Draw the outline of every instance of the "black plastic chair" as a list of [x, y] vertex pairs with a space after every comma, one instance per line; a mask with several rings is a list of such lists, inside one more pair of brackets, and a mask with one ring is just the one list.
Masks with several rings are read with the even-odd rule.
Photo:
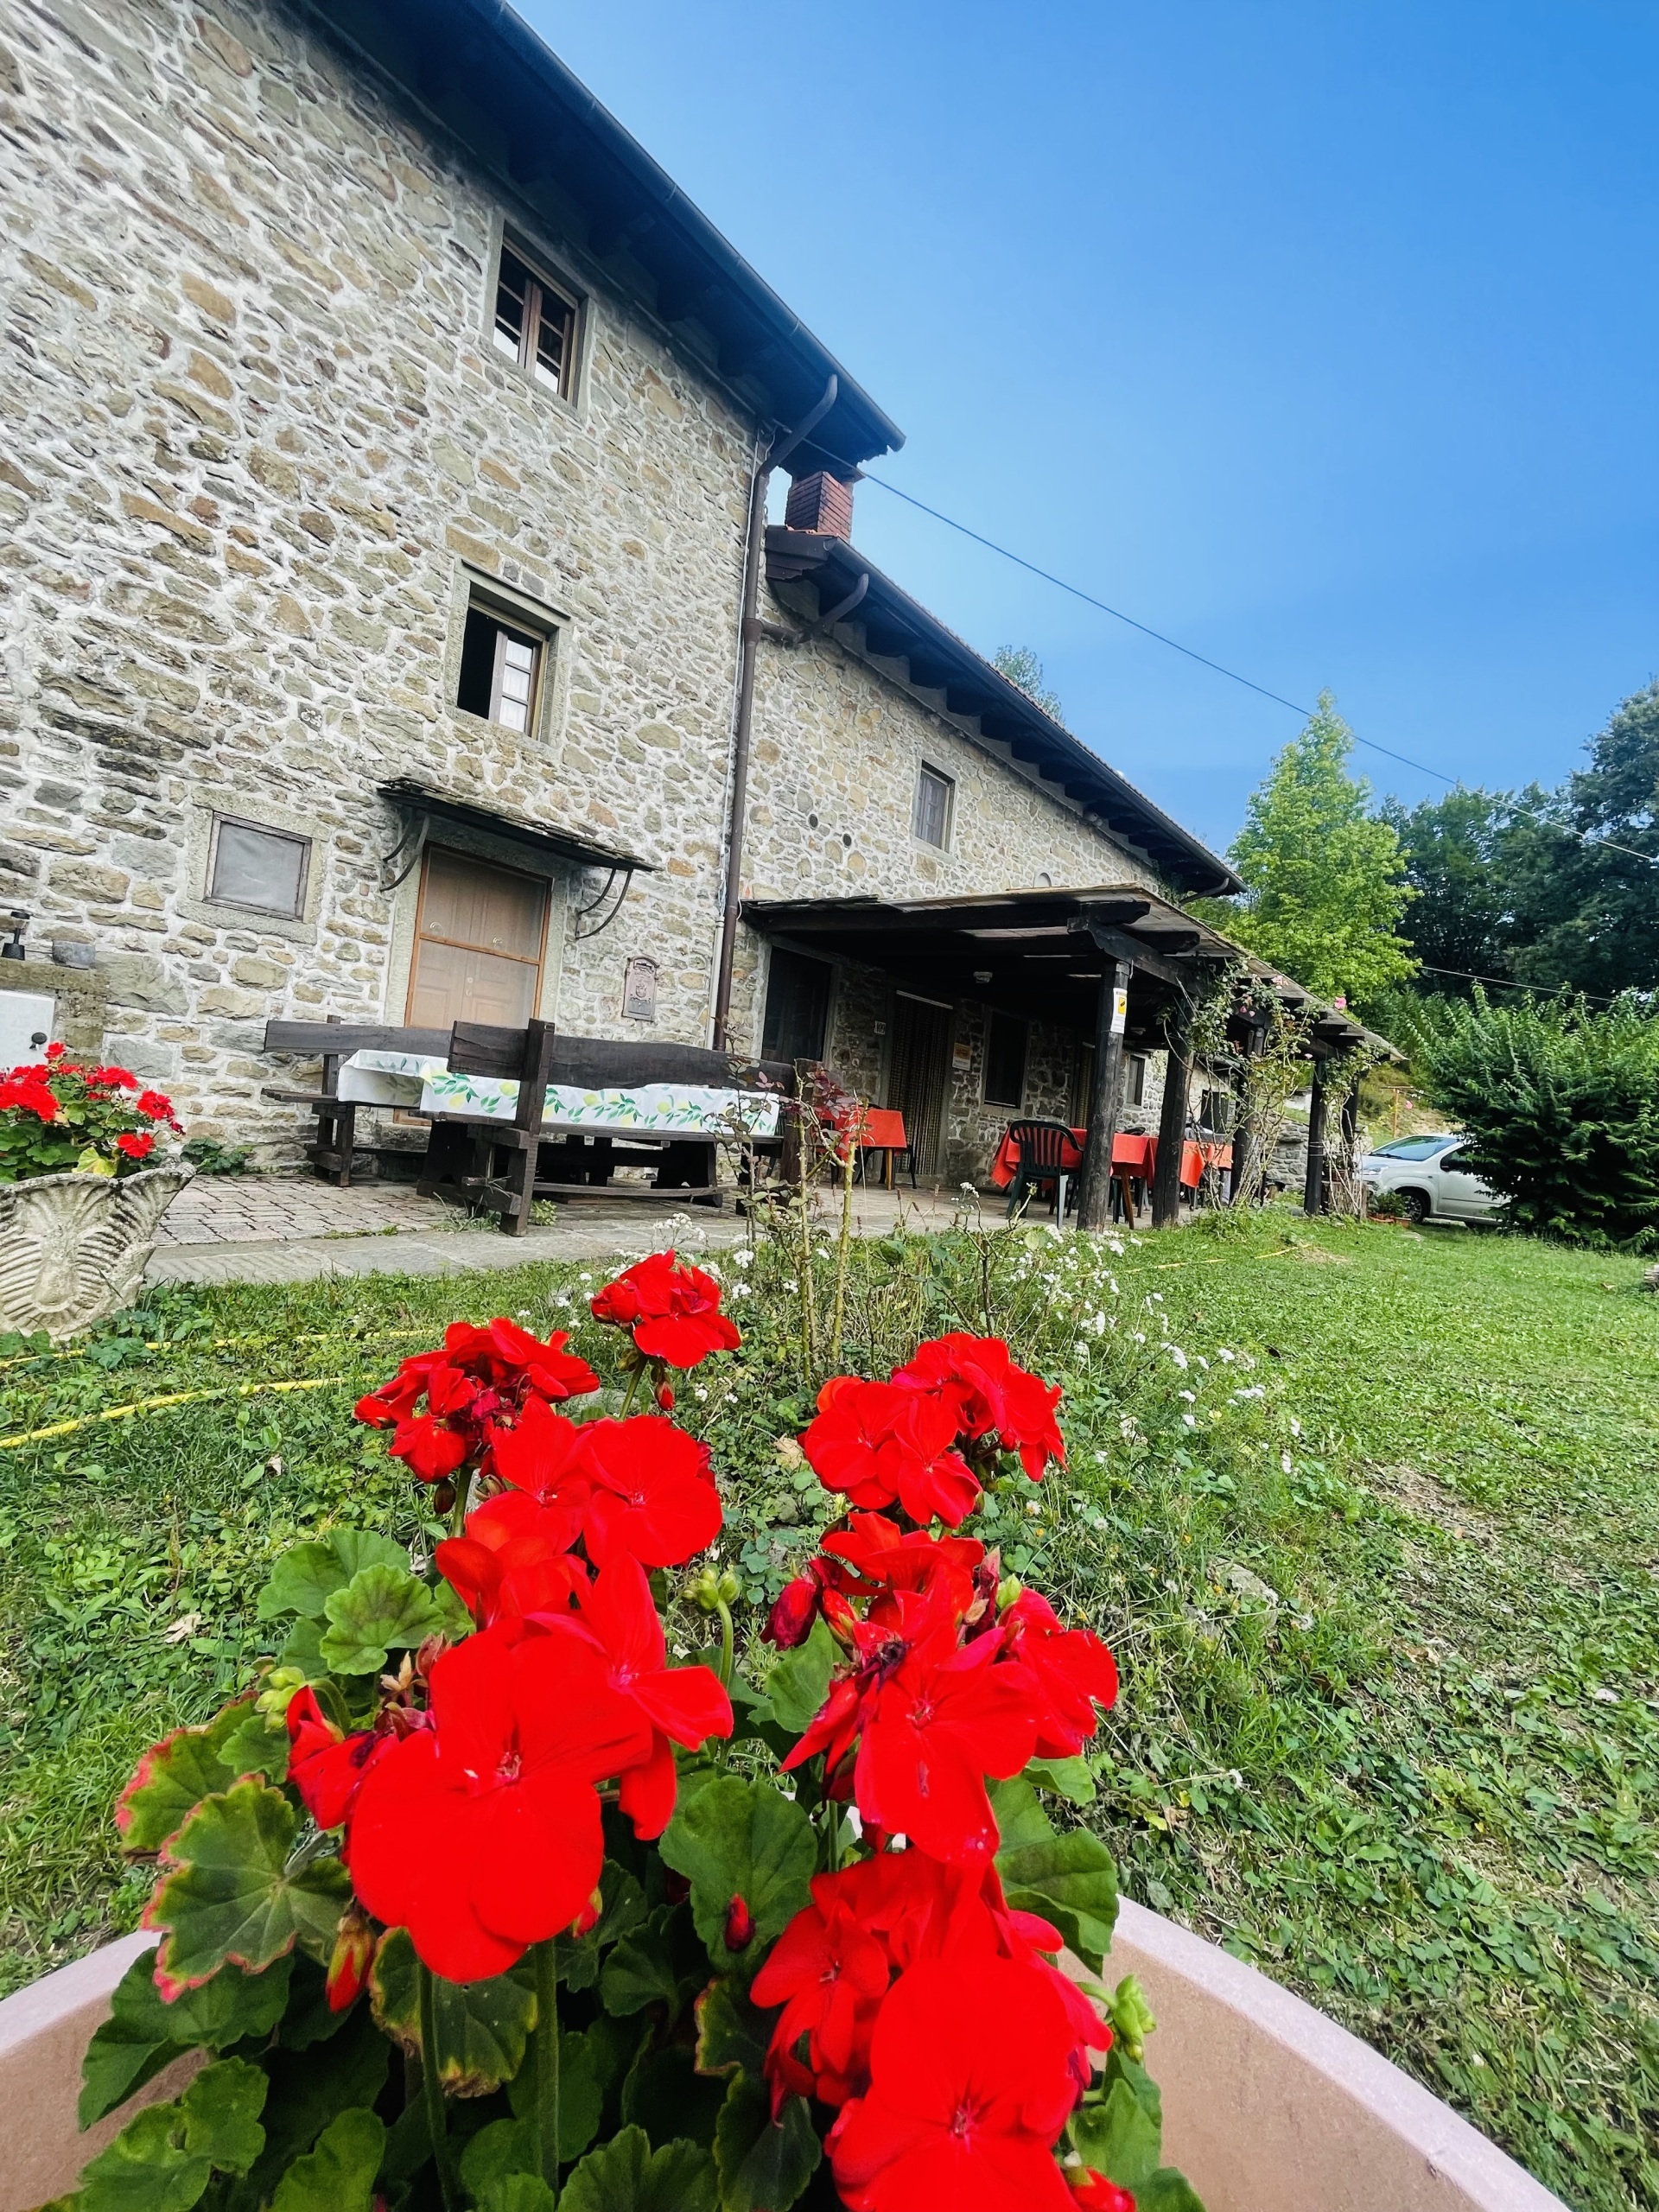
[[1054, 1185], [1056, 1220], [1064, 1221], [1070, 1183], [1080, 1172], [1075, 1158], [1067, 1165], [1068, 1156], [1078, 1154], [1077, 1141], [1068, 1126], [1056, 1122], [1020, 1121], [1009, 1124], [1008, 1135], [1017, 1147], [1015, 1170], [1008, 1199], [1008, 1217], [1011, 1220], [1033, 1188]]

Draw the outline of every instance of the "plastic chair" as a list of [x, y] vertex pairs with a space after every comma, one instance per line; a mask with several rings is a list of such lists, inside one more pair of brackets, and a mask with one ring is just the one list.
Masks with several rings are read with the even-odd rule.
[[1055, 1122], [1020, 1122], [1010, 1123], [1007, 1134], [1017, 1147], [1017, 1160], [1008, 1201], [1008, 1217], [1012, 1219], [1032, 1187], [1050, 1184], [1056, 1185], [1055, 1209], [1057, 1220], [1064, 1222], [1070, 1182], [1079, 1173], [1080, 1155], [1076, 1137], [1066, 1125]]

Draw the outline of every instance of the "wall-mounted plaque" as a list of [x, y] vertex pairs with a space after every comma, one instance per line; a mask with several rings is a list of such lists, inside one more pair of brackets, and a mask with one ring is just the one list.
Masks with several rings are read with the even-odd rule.
[[647, 957], [629, 959], [626, 965], [623, 1009], [623, 1017], [652, 1023], [657, 1020], [658, 972], [658, 963]]

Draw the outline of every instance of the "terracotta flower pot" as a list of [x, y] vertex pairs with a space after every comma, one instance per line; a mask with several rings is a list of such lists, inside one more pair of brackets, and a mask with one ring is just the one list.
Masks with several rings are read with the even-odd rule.
[[0, 1185], [0, 1332], [47, 1333], [55, 1343], [85, 1330], [136, 1300], [161, 1215], [195, 1170], [184, 1164], [149, 1169], [119, 1179], [76, 1172], [37, 1177]]
[[[1137, 1974], [1160, 2024], [1148, 2055], [1163, 2094], [1166, 2158], [1187, 2173], [1209, 2212], [1567, 2212], [1560, 2202], [1442, 2102], [1343, 2029], [1254, 1969], [1157, 1916], [1127, 1902], [1122, 1905], [1107, 1975]], [[0, 2212], [24, 2212], [73, 2186], [81, 2166], [143, 2104], [176, 2094], [196, 2062], [184, 2059], [85, 2136], [74, 2125], [81, 2056], [122, 1975], [153, 1939], [140, 1934], [108, 1946], [0, 2004], [0, 2108], [11, 2116], [0, 2172]]]

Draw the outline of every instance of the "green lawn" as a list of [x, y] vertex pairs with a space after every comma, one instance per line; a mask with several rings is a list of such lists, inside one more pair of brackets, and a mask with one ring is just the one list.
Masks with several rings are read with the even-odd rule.
[[[1637, 1264], [1470, 1233], [1408, 1234], [1272, 1218], [1226, 1236], [1196, 1228], [1113, 1249], [1039, 1236], [1008, 1241], [987, 1286], [982, 1254], [966, 1245], [872, 1249], [852, 1310], [855, 1347], [908, 1314], [946, 1326], [985, 1297], [1019, 1344], [1066, 1382], [1071, 1480], [998, 1499], [1005, 1558], [1113, 1640], [1125, 1686], [1096, 1757], [1096, 1821], [1120, 1853], [1129, 1892], [1220, 1939], [1311, 1996], [1459, 2106], [1576, 2207], [1659, 2207], [1659, 1300], [1639, 1293]], [[0, 1364], [0, 1434], [83, 1424], [0, 1452], [0, 1970], [11, 1987], [133, 1923], [149, 1882], [121, 1870], [106, 1812], [138, 1752], [168, 1726], [199, 1717], [247, 1674], [262, 1648], [250, 1603], [274, 1551], [321, 1517], [365, 1518], [414, 1541], [422, 1532], [409, 1487], [348, 1415], [352, 1398], [454, 1315], [579, 1313], [577, 1268], [536, 1268], [430, 1283], [387, 1280], [156, 1296], [128, 1332], [102, 1334], [82, 1356]], [[817, 1501], [774, 1454], [802, 1405], [752, 1299], [747, 1353], [680, 1402], [729, 1478], [733, 1549], [759, 1601], [810, 1540]]]

